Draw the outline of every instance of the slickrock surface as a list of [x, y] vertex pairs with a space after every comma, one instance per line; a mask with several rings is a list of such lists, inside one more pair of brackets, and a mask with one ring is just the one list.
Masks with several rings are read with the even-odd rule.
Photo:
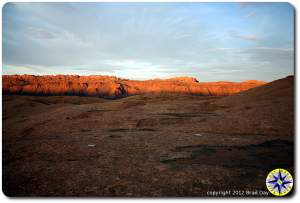
[[85, 96], [94, 96], [106, 98], [117, 98], [140, 94], [151, 93], [175, 93], [197, 95], [222, 96], [230, 95], [236, 93], [247, 90], [251, 88], [265, 84], [265, 82], [253, 80], [241, 82], [198, 82], [197, 79], [189, 77], [180, 77], [162, 80], [158, 79], [141, 81], [121, 79], [111, 76], [99, 76], [101, 75], [89, 76], [63, 75], [49, 76], [20, 75], [2, 76], [3, 85], [2, 89], [4, 94], [17, 94], [40, 95], [62, 95]]
[[206, 196], [208, 191], [242, 190], [268, 192], [265, 183], [267, 175], [272, 169], [283, 168], [294, 174], [294, 77], [288, 77], [230, 96], [201, 96], [163, 93], [136, 95], [115, 100], [93, 97], [63, 96], [53, 96], [3, 95], [2, 170], [3, 192], [10, 196], [83, 196], [128, 197], [187, 197]]

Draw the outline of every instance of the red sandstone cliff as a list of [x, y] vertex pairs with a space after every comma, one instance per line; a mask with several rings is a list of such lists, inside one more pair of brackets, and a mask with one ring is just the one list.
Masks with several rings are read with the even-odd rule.
[[21, 94], [44, 95], [77, 95], [94, 96], [114, 98], [123, 97], [130, 95], [148, 93], [176, 93], [220, 96], [229, 95], [250, 89], [251, 88], [265, 84], [264, 82], [253, 80], [241, 82], [198, 82], [195, 78], [187, 77], [181, 77], [162, 80], [158, 79], [141, 81], [121, 79], [116, 77], [95, 75], [91, 76], [63, 75], [50, 76], [18, 75], [4, 75], [2, 78], [2, 89], [4, 94]]

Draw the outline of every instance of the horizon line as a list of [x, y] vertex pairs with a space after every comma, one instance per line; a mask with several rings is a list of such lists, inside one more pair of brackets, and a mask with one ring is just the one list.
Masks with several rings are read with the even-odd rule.
[[[165, 78], [157, 78], [157, 77], [149, 79], [131, 79], [127, 78], [119, 77], [115, 75], [111, 75], [93, 74], [88, 75], [70, 74], [2, 74], [2, 78], [4, 76], [31, 76], [44, 77], [48, 76], [52, 77], [61, 76], [72, 76], [87, 77], [98, 76], [116, 78], [122, 80], [141, 81], [161, 80], [167, 80], [185, 78], [194, 79], [198, 81], [196, 82], [201, 82], [200, 80], [196, 77], [192, 76], [187, 76], [181, 75], [183, 76], [177, 76]], [[281, 77], [271, 81], [266, 81], [254, 79], [248, 79], [240, 81], [234, 81], [234, 82], [243, 82], [251, 81], [266, 82], [271, 82], [280, 79], [288, 77], [294, 76], [294, 74], [290, 74], [283, 77]], [[220, 80], [218, 81], [211, 81], [214, 82], [233, 82], [229, 80]], [[201, 83], [211, 83], [207, 81], [205, 82], [203, 82]]]

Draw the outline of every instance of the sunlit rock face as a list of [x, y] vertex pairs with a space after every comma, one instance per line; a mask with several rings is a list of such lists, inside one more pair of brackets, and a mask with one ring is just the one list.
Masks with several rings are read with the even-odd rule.
[[198, 82], [197, 78], [187, 77], [180, 77], [168, 79], [157, 79], [141, 81], [121, 79], [113, 76], [107, 76], [95, 75], [89, 76], [67, 75], [36, 76], [32, 75], [4, 75], [2, 78], [2, 86], [3, 94], [23, 94], [47, 96], [52, 95], [67, 95], [90, 96], [94, 96], [108, 98], [119, 98], [137, 94], [154, 93], [172, 93], [187, 94], [211, 96], [224, 96], [233, 94], [250, 89], [251, 88], [265, 84], [265, 82], [253, 80], [250, 80], [242, 82]]

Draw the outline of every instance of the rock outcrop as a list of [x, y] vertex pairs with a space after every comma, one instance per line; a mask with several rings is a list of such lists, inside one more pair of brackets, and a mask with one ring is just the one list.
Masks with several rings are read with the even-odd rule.
[[3, 94], [18, 94], [41, 95], [45, 96], [54, 95], [67, 95], [90, 96], [94, 96], [108, 98], [118, 98], [132, 95], [148, 93], [177, 93], [199, 95], [224, 96], [233, 94], [250, 89], [251, 88], [265, 84], [265, 82], [252, 80], [241, 82], [198, 82], [197, 79], [189, 77], [181, 77], [162, 80], [158, 79], [141, 81], [121, 79], [116, 77], [110, 76], [93, 75], [91, 76], [65, 75], [47, 75], [43, 76], [27, 75], [4, 75], [2, 78], [2, 88]]

